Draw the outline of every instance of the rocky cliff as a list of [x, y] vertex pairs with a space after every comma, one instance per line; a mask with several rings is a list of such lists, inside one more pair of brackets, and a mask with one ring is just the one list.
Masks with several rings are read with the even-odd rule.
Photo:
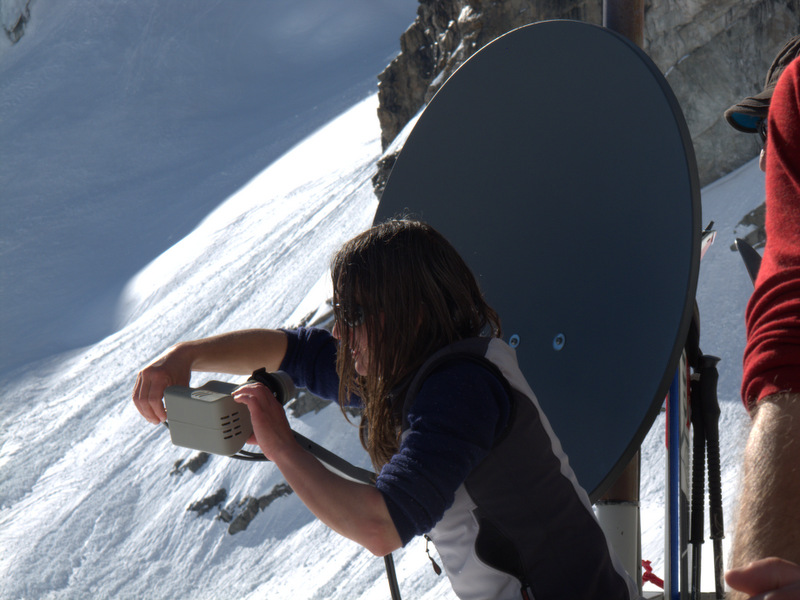
[[12, 43], [16, 43], [22, 36], [30, 16], [30, 12], [29, 5], [31, 0], [0, 0], [0, 24], [7, 37]]
[[[775, 55], [789, 37], [800, 32], [800, 0], [645, 0], [644, 49], [668, 80], [683, 110], [694, 144], [701, 185], [711, 182], [756, 156], [760, 147], [756, 137], [735, 132], [721, 117], [725, 109], [743, 97], [762, 90], [766, 71]], [[418, 112], [459, 65], [481, 47], [507, 31], [532, 22], [563, 17], [602, 25], [603, 0], [421, 0], [416, 19], [401, 37], [401, 52], [379, 77], [379, 118], [385, 150], [405, 124]], [[374, 181], [379, 195], [395, 159], [390, 152], [381, 161]]]

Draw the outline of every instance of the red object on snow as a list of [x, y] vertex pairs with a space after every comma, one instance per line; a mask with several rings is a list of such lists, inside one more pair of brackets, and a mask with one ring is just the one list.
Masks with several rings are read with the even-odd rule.
[[642, 583], [648, 582], [652, 583], [658, 587], [664, 590], [664, 581], [660, 578], [656, 576], [653, 572], [651, 565], [651, 561], [642, 560], [642, 566], [644, 570], [642, 577]]

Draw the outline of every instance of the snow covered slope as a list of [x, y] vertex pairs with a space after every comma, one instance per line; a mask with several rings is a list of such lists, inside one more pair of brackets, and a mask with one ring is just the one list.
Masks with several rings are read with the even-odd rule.
[[[136, 370], [176, 340], [242, 327], [290, 324], [324, 299], [327, 289], [319, 283], [334, 248], [370, 223], [376, 206], [369, 177], [381, 148], [372, 121], [377, 100], [371, 96], [277, 162], [210, 215], [193, 233], [148, 266], [128, 287], [128, 323], [121, 330], [89, 348], [19, 371], [4, 384], [8, 399], [0, 407], [4, 441], [0, 456], [0, 546], [5, 550], [0, 558], [0, 596], [5, 598], [78, 597], [219, 598], [223, 597], [334, 598], [381, 597], [386, 593], [382, 562], [317, 523], [293, 495], [277, 498], [243, 533], [228, 534], [228, 524], [216, 518], [221, 507], [238, 516], [247, 497], [268, 497], [283, 480], [270, 464], [241, 463], [215, 456], [196, 473], [175, 468], [175, 462], [197, 454], [171, 445], [166, 429], [144, 424], [129, 399]], [[331, 407], [293, 423], [295, 429], [363, 466], [366, 458], [358, 443], [355, 428], [345, 422], [337, 408]], [[226, 500], [201, 517], [186, 508], [225, 488]], [[314, 157], [328, 157], [313, 174], [296, 167]]]
[[0, 352], [0, 370], [103, 339], [116, 328], [114, 304], [123, 286], [145, 265], [183, 238], [211, 211], [299, 141], [375, 90], [376, 76], [399, 50], [398, 36], [415, 17], [415, 0], [349, 0], [334, 3], [321, 0], [270, 1], [118, 0], [36, 0], [23, 38], [14, 46], [0, 35], [0, 180], [2, 215], [0, 222], [0, 329], [4, 337]]

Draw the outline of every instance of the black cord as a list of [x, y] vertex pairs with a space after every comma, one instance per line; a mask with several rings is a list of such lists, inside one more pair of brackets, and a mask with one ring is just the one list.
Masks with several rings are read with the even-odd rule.
[[[244, 450], [240, 450], [238, 454], [244, 457], [257, 460], [266, 461], [270, 461], [261, 453], [255, 453]], [[237, 455], [232, 456], [236, 457]]]
[[238, 451], [240, 452], [234, 455], [230, 455], [229, 458], [246, 461], [257, 462], [271, 462], [262, 454], [252, 453], [244, 451]]

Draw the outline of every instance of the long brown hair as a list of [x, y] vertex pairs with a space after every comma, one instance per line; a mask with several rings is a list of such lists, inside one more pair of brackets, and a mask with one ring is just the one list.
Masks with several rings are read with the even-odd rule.
[[[362, 441], [377, 469], [389, 461], [398, 448], [400, 420], [398, 409], [390, 400], [390, 393], [397, 388], [437, 350], [460, 339], [482, 335], [501, 337], [499, 316], [486, 302], [469, 267], [449, 242], [427, 223], [411, 220], [393, 220], [375, 226], [346, 243], [333, 259], [332, 268], [334, 311], [341, 336], [336, 367], [340, 378], [340, 399], [349, 398], [353, 392], [362, 398], [364, 405], [361, 427]], [[363, 317], [369, 351], [368, 372], [363, 378], [357, 375], [351, 349], [351, 338], [347, 323], [353, 324], [355, 314]]]

